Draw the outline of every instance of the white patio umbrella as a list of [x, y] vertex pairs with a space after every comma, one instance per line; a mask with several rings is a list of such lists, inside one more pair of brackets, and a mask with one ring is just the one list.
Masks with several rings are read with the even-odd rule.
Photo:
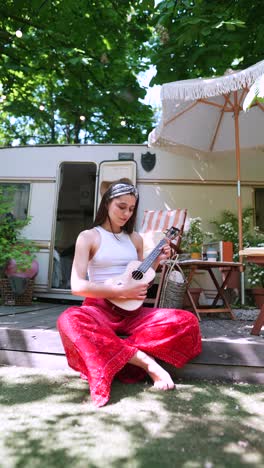
[[240, 148], [251, 148], [264, 145], [264, 133], [263, 129], [264, 119], [264, 105], [258, 102], [247, 112], [243, 112], [243, 101], [248, 92], [250, 87], [264, 71], [264, 60], [242, 71], [235, 72], [229, 71], [222, 77], [215, 78], [186, 80], [162, 84], [161, 91], [162, 115], [159, 125], [149, 134], [149, 146], [176, 146], [183, 145], [188, 147], [205, 151], [219, 151], [234, 150], [236, 155], [237, 189], [239, 251], [243, 249], [242, 212], [240, 181]]

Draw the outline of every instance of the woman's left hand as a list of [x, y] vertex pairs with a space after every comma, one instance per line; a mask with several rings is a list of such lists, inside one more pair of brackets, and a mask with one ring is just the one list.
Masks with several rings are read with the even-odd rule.
[[161, 252], [157, 259], [159, 263], [160, 262], [166, 260], [171, 257], [171, 248], [169, 243], [166, 243], [162, 248]]

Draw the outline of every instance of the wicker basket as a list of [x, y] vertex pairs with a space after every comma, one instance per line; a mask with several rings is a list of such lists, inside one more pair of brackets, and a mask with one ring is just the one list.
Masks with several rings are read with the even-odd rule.
[[0, 279], [0, 290], [2, 298], [3, 303], [4, 305], [17, 306], [22, 306], [31, 305], [32, 303], [33, 292], [34, 284], [34, 280], [28, 280], [28, 283], [25, 290], [22, 294], [18, 295], [14, 293], [8, 278], [5, 279]]
[[187, 288], [187, 282], [185, 278], [184, 274], [178, 264], [176, 270], [180, 271], [183, 278], [183, 282], [178, 282], [171, 279], [171, 273], [175, 270], [176, 260], [174, 260], [169, 266], [165, 276], [163, 286], [159, 303], [159, 307], [165, 308], [169, 308], [182, 309], [183, 305], [184, 298]]

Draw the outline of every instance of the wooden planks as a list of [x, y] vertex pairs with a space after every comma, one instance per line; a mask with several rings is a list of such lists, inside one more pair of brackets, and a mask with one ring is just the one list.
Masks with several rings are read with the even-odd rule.
[[[264, 345], [263, 341], [255, 340], [251, 338], [243, 338], [234, 340], [231, 338], [225, 338], [221, 340], [213, 338], [203, 338], [202, 342], [203, 346], [202, 353], [191, 362], [210, 365], [246, 366], [253, 367], [264, 367]], [[9, 350], [30, 353], [34, 353], [64, 355], [64, 351], [58, 331], [53, 330], [48, 330], [30, 329], [26, 330], [5, 328], [0, 328], [0, 350]]]
[[33, 329], [25, 330], [5, 328], [0, 328], [0, 350], [9, 350], [29, 352], [35, 353], [54, 354], [60, 354], [64, 355], [64, 351], [63, 347], [61, 343], [60, 337], [58, 332], [54, 330], [43, 330]]
[[0, 317], [0, 328], [5, 327], [20, 329], [38, 328], [45, 329], [56, 329], [56, 322], [59, 316], [68, 306], [60, 304], [50, 307], [42, 308], [35, 307], [29, 308], [25, 310], [19, 310], [11, 311], [8, 313], [2, 313]]
[[[32, 305], [28, 306], [11, 306], [1, 305], [0, 308], [0, 321], [2, 316], [14, 315], [22, 313], [26, 313], [34, 311], [46, 310], [50, 310], [57, 307], [58, 305], [59, 304], [43, 303], [34, 303], [33, 301]], [[67, 307], [67, 305], [65, 305], [65, 310]]]
[[254, 367], [255, 368], [244, 366], [212, 365], [199, 364], [199, 363], [194, 364], [191, 362], [181, 369], [176, 369], [169, 365], [165, 364], [164, 366], [171, 374], [176, 383], [179, 378], [196, 380], [208, 380], [212, 381], [217, 380], [229, 382], [233, 383], [236, 382], [250, 383], [262, 385], [264, 384], [264, 368]]
[[[260, 337], [249, 335], [254, 322], [226, 320], [214, 319], [216, 320], [202, 320], [200, 324], [202, 335], [202, 353], [182, 369], [177, 369], [167, 364], [164, 365], [176, 380], [178, 377], [205, 379], [220, 379], [233, 381], [252, 382], [264, 384], [264, 347], [263, 332]], [[10, 365], [52, 369], [69, 369], [59, 334], [56, 329], [56, 323], [58, 316], [70, 305], [64, 304], [40, 304], [27, 307], [0, 307], [0, 365]]]

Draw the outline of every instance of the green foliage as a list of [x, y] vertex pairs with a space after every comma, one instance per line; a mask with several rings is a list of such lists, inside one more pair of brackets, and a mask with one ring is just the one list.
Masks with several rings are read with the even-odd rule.
[[[238, 219], [236, 215], [228, 210], [224, 210], [220, 215], [220, 219], [211, 221], [215, 228], [215, 240], [231, 241], [233, 243], [234, 253], [234, 262], [239, 260], [238, 226]], [[243, 248], [252, 247], [264, 247], [264, 233], [261, 233], [258, 227], [253, 227], [253, 209], [249, 208], [245, 208], [242, 215], [243, 220], [242, 224], [243, 228]], [[246, 276], [247, 284], [251, 287], [264, 287], [264, 268], [254, 264], [250, 264], [246, 263]]]
[[12, 214], [13, 197], [14, 193], [11, 187], [4, 189], [0, 187], [0, 277], [3, 272], [4, 268], [9, 260], [14, 259], [16, 262], [18, 271], [25, 271], [31, 267], [32, 261], [35, 257], [37, 250], [36, 246], [30, 241], [21, 237], [21, 230], [31, 222], [31, 217], [24, 220], [17, 220]]
[[[219, 219], [215, 219], [210, 222], [214, 226], [215, 236], [215, 240], [232, 241], [234, 248], [234, 260], [237, 261], [238, 259], [239, 248], [238, 239], [238, 220], [237, 215], [228, 210], [223, 210], [220, 215]], [[264, 242], [264, 234], [260, 232], [258, 227], [253, 227], [253, 216], [254, 212], [252, 208], [247, 208], [243, 210], [242, 217], [243, 239], [243, 248], [251, 247], [255, 247]]]
[[[130, 0], [97, 0], [68, 0], [64, 2], [55, 0], [41, 2], [37, 0], [7, 0], [0, 5], [0, 52], [1, 56], [0, 75], [0, 145], [11, 145], [15, 139], [20, 145], [35, 144], [102, 143], [144, 143], [154, 121], [152, 108], [142, 103], [146, 90], [139, 85], [136, 75], [154, 65], [158, 71], [151, 84], [162, 84], [169, 81], [206, 76], [222, 75], [228, 68], [238, 69], [245, 68], [263, 59], [264, 38], [263, 34], [264, 12], [261, 0], [257, 0], [249, 6], [247, 0], [212, 2], [199, 0], [159, 1], [156, 7], [153, 0], [134, 1]], [[19, 39], [15, 34], [18, 29], [22, 30], [23, 36]]]
[[[14, 139], [25, 145], [34, 142], [38, 144], [59, 143], [86, 143], [91, 142], [140, 143], [146, 141], [146, 136], [152, 125], [153, 113], [150, 107], [141, 102], [145, 95], [145, 90], [138, 85], [137, 74], [149, 67], [148, 53], [151, 30], [148, 26], [150, 14], [154, 7], [153, 0], [138, 2], [127, 0], [121, 2], [106, 0], [102, 1], [80, 0], [68, 0], [64, 2], [53, 0], [43, 2], [28, 0], [21, 2], [7, 0], [0, 7], [0, 49], [1, 55], [0, 78], [0, 96], [6, 96], [2, 103], [0, 145], [10, 145]], [[20, 28], [23, 34], [21, 38], [16, 37], [15, 31]]]
[[264, 44], [263, 31], [264, 14], [261, 0], [254, 1], [249, 8], [246, 0], [233, 1], [225, 0], [217, 2], [199, 0], [193, 1], [180, 0], [176, 2], [169, 2], [165, 0], [158, 3], [153, 20], [153, 25], [155, 29], [155, 35], [152, 41], [152, 63], [157, 67], [157, 75], [152, 79], [152, 84], [162, 84], [166, 82], [204, 76], [210, 77], [216, 75], [222, 75], [228, 68], [243, 69], [263, 59], [263, 48]]
[[[253, 288], [257, 288], [259, 287], [264, 288], [264, 271], [263, 267], [256, 265], [258, 264], [249, 264], [249, 266], [247, 270], [246, 269], [247, 277], [247, 281], [249, 286]], [[264, 243], [263, 245], [259, 245], [264, 247]]]
[[209, 232], [205, 232], [202, 227], [202, 221], [200, 217], [190, 218], [189, 229], [183, 234], [182, 241], [182, 246], [183, 250], [190, 252], [196, 252], [201, 253], [202, 249], [203, 243], [212, 239], [213, 234]]

